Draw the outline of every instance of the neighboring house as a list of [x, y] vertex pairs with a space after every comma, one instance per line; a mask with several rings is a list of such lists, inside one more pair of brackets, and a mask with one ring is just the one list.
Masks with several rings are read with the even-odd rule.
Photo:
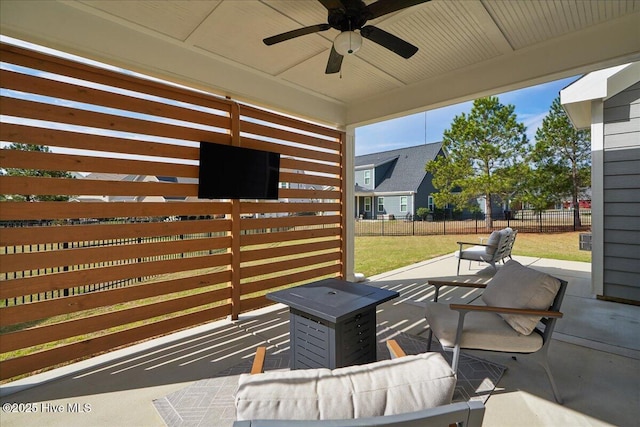
[[371, 219], [390, 218], [392, 214], [396, 219], [415, 215], [417, 209], [422, 207], [434, 210], [432, 194], [436, 191], [432, 184], [432, 175], [424, 170], [427, 162], [434, 159], [439, 155], [443, 155], [442, 144], [438, 142], [355, 157], [355, 216], [365, 219]]
[[561, 91], [561, 101], [574, 126], [579, 129], [591, 128], [592, 164], [592, 284], [594, 293], [606, 299], [640, 302], [640, 62], [589, 73]]

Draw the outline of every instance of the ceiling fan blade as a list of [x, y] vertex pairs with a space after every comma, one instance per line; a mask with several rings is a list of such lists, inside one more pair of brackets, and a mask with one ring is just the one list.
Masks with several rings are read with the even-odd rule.
[[367, 11], [367, 19], [374, 19], [384, 15], [390, 13], [406, 8], [419, 4], [424, 3], [431, 0], [378, 0], [378, 1], [367, 6], [365, 10]]
[[332, 74], [340, 72], [342, 62], [343, 60], [343, 56], [337, 52], [333, 46], [332, 47], [325, 72], [325, 74]]
[[263, 39], [264, 43], [269, 46], [278, 43], [301, 36], [318, 32], [325, 31], [332, 27], [328, 24], [319, 24], [302, 28], [301, 28], [273, 36]]
[[322, 3], [325, 8], [329, 11], [340, 9], [345, 10], [345, 6], [341, 0], [317, 0], [321, 3]]
[[373, 26], [364, 26], [360, 32], [362, 36], [378, 44], [407, 59], [414, 55], [418, 51], [417, 47], [385, 31]]

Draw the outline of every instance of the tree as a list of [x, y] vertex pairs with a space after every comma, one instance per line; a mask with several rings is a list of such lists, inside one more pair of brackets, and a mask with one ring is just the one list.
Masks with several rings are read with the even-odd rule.
[[434, 196], [434, 203], [440, 207], [453, 202], [457, 209], [470, 208], [480, 196], [485, 198], [486, 226], [492, 228], [492, 198], [496, 195], [506, 200], [512, 197], [523, 168], [523, 162], [527, 146], [526, 127], [517, 121], [513, 105], [502, 105], [497, 97], [488, 97], [475, 100], [471, 112], [454, 117], [451, 127], [444, 132], [443, 147], [445, 154], [427, 163], [426, 170], [434, 175], [433, 184], [439, 190]]
[[591, 161], [590, 130], [576, 130], [571, 123], [560, 102], [560, 98], [556, 97], [551, 106], [549, 113], [543, 120], [542, 125], [536, 132], [536, 142], [530, 158], [537, 175], [544, 178], [538, 179], [539, 189], [539, 194], [545, 195], [548, 200], [558, 202], [570, 195], [574, 209], [574, 226], [580, 226], [579, 197], [590, 184], [591, 176]]
[[[14, 168], [5, 168], [4, 170], [0, 170], [0, 174], [4, 175], [13, 176], [51, 177], [54, 178], [74, 178], [71, 174], [65, 171], [49, 171], [32, 169]], [[15, 201], [67, 201], [70, 196], [62, 195], [5, 195], [2, 197], [6, 200], [11, 199]], [[11, 150], [32, 151], [48, 153], [51, 152], [49, 148], [50, 147], [38, 145], [17, 143], [12, 143], [6, 148]]]

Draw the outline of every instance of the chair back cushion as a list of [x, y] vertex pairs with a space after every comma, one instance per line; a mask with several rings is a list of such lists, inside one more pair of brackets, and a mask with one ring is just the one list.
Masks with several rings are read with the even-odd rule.
[[270, 372], [253, 375], [245, 374], [241, 375], [235, 399], [237, 420], [261, 419], [300, 420], [346, 419], [400, 414], [450, 404], [453, 395], [456, 379], [450, 366], [439, 353], [426, 353], [418, 355], [331, 370], [322, 368], [314, 369]]
[[[561, 284], [559, 280], [542, 272], [523, 266], [516, 261], [511, 260], [501, 267], [488, 284], [482, 296], [483, 302], [490, 306], [529, 309], [546, 310], [552, 305]], [[540, 320], [540, 316], [529, 316], [506, 314], [501, 314], [505, 321], [515, 330], [524, 335], [531, 334]]]
[[497, 249], [500, 242], [500, 240], [502, 236], [501, 231], [497, 230], [491, 233], [487, 241], [487, 245], [486, 249], [486, 253], [493, 255]]

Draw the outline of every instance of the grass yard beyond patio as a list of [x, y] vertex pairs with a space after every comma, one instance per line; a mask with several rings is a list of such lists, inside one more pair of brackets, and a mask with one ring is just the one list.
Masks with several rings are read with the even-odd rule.
[[[439, 256], [452, 253], [458, 249], [457, 241], [474, 242], [479, 242], [479, 238], [488, 236], [472, 234], [468, 235], [401, 236], [387, 236], [355, 237], [355, 271], [363, 274], [367, 277]], [[591, 252], [579, 250], [579, 232], [568, 232], [566, 233], [547, 233], [543, 234], [527, 233], [518, 233], [513, 250], [514, 255], [587, 262], [591, 262]]]

